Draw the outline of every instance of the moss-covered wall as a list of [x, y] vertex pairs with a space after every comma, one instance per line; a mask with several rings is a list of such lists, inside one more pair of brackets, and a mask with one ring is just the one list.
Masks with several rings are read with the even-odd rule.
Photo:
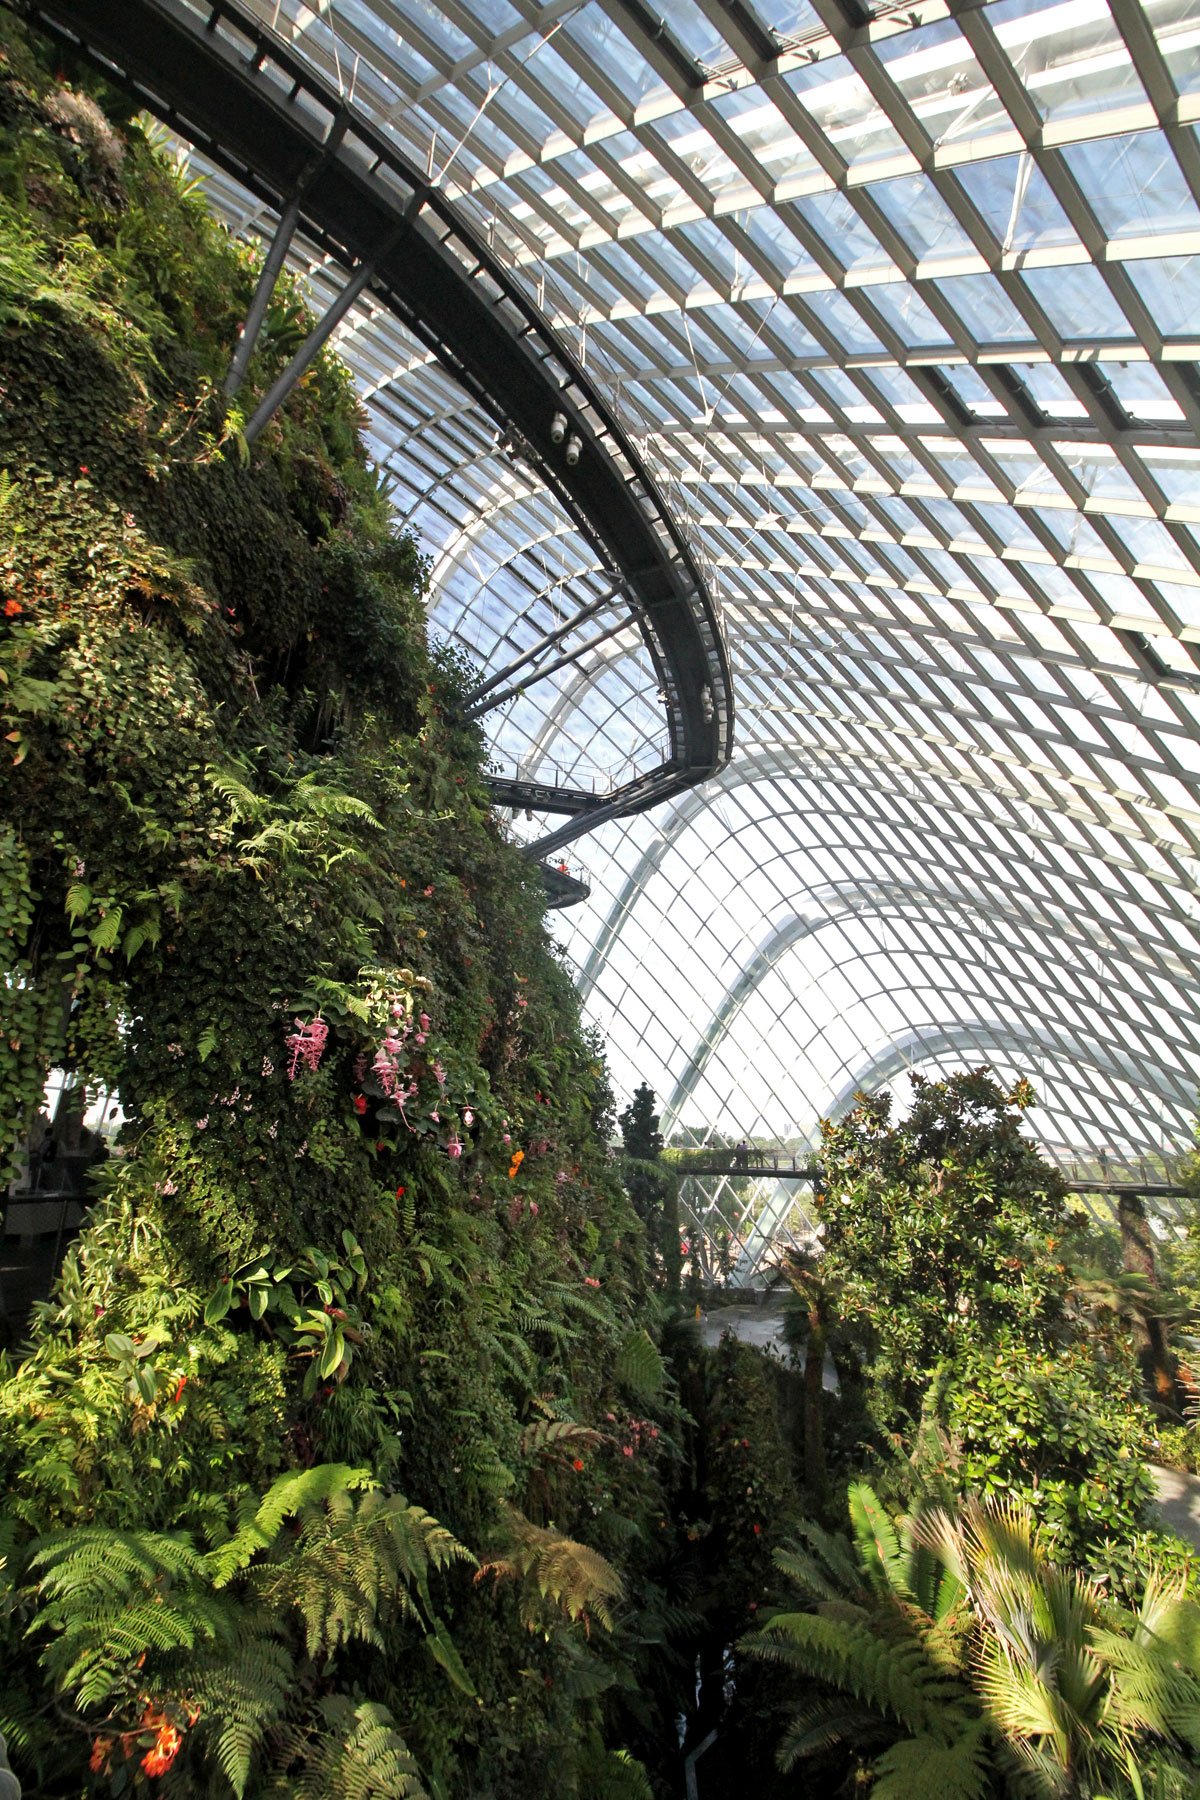
[[[653, 1343], [641, 1229], [608, 1165], [609, 1100], [601, 1057], [580, 1031], [573, 989], [547, 946], [537, 882], [489, 813], [478, 738], [458, 717], [462, 672], [425, 646], [420, 556], [394, 529], [358, 441], [358, 409], [343, 369], [323, 356], [248, 457], [218, 390], [256, 272], [134, 124], [121, 131], [0, 15], [0, 922], [5, 944], [0, 1116], [8, 1154], [27, 1129], [51, 1064], [118, 1088], [130, 1122], [31, 1347], [0, 1366], [0, 1457], [8, 1588], [0, 1619], [2, 1729], [32, 1793], [487, 1795], [648, 1793], [641, 1770], [614, 1751], [640, 1728], [623, 1695], [654, 1684], [662, 1643], [662, 1472], [678, 1410]], [[246, 394], [261, 393], [306, 329], [301, 296], [285, 285], [271, 305]]]

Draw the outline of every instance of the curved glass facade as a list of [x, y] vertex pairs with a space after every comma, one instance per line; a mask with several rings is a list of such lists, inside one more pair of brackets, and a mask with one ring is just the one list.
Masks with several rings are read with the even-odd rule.
[[[735, 758], [712, 783], [654, 811], [602, 826], [578, 847], [594, 891], [559, 926], [623, 1087], [650, 1080], [672, 1129], [805, 1138], [862, 1083], [982, 1061], [1031, 1076], [1045, 1101], [1036, 1119], [1050, 1145], [1128, 1155], [1187, 1142], [1197, 1086], [1200, 804], [1200, 17], [1195, 0], [923, 0], [896, 8], [816, 0], [639, 0], [259, 0], [251, 9], [427, 170], [523, 284], [618, 412], [676, 511], [720, 602], [737, 689]], [[662, 715], [650, 662], [592, 550], [487, 419], [388, 314], [368, 302], [341, 329], [337, 346], [358, 375], [395, 504], [433, 559], [432, 623], [495, 672], [581, 614], [547, 672], [489, 715], [499, 771], [614, 785], [661, 758]], [[266, 231], [272, 222], [216, 174], [210, 190], [238, 230]], [[318, 304], [342, 281], [314, 253], [307, 262]]]

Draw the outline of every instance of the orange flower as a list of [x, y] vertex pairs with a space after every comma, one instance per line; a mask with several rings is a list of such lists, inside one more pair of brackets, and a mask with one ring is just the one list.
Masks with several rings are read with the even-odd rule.
[[14, 598], [10, 598], [5, 602], [4, 609], [5, 615], [11, 617], [18, 615], [23, 611], [21, 604]]
[[90, 1769], [94, 1772], [106, 1772], [113, 1745], [113, 1739], [105, 1736], [98, 1736], [94, 1741], [89, 1762]]
[[513, 1154], [508, 1174], [510, 1180], [515, 1178], [524, 1159], [525, 1154], [523, 1150], [518, 1148]]
[[154, 1777], [166, 1773], [172, 1765], [182, 1744], [182, 1734], [174, 1725], [164, 1724], [159, 1728], [154, 1746], [142, 1759], [142, 1766], [148, 1776]]

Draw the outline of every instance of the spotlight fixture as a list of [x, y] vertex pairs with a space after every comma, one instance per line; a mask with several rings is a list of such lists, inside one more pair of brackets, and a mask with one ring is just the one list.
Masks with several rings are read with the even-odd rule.
[[567, 440], [565, 455], [565, 459], [568, 466], [574, 466], [578, 463], [582, 446], [580, 437], [576, 433], [572, 433]]
[[551, 424], [550, 431], [551, 442], [556, 446], [562, 444], [566, 436], [568, 420], [563, 412], [559, 411], [554, 414]]

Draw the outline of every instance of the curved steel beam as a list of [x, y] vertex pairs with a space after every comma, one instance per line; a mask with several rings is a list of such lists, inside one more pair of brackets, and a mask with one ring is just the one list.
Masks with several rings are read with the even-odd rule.
[[[922, 900], [919, 889], [899, 901], [890, 887], [886, 892], [890, 904], [882, 905], [877, 884], [848, 884], [837, 909], [824, 911], [820, 916], [796, 915], [769, 935], [722, 998], [696, 1045], [662, 1112], [664, 1131], [669, 1131], [703, 1077], [712, 1058], [742, 1008], [787, 952], [842, 916], [869, 911], [874, 913], [930, 910], [944, 918], [948, 903], [962, 911], [987, 916], [985, 903], [936, 893]], [[1015, 1041], [1038, 1046], [1047, 1056], [1102, 1070], [1155, 1092], [1171, 1104], [1188, 1109], [1191, 1087], [1185, 1079], [1148, 1062], [1140, 1062], [1118, 1048], [1084, 1042], [1056, 1026], [1051, 1032], [1026, 1027], [1016, 1036], [983, 1022], [976, 1033], [968, 1023], [917, 1030], [894, 1042], [836, 1097], [829, 1115], [836, 1117], [864, 1079], [888, 1080], [908, 1065], [908, 1051], [916, 1047], [922, 1057], [937, 1055], [942, 1048], [972, 1042], [979, 1048], [1011, 1050]]]
[[[499, 781], [495, 795], [502, 804], [573, 814], [542, 846], [559, 845], [601, 819], [653, 806], [707, 778], [727, 763], [732, 748], [733, 686], [717, 613], [698, 564], [644, 461], [599, 390], [478, 235], [414, 165], [268, 28], [231, 0], [216, 0], [199, 12], [181, 0], [0, 0], [120, 82], [138, 101], [276, 211], [298, 198], [304, 228], [326, 252], [351, 271], [374, 265], [372, 284], [379, 297], [505, 431], [513, 453], [535, 470], [606, 563], [624, 577], [665, 704], [671, 752], [660, 768], [608, 795]], [[551, 434], [555, 414], [563, 414], [579, 454], [572, 464]]]
[[[852, 1106], [855, 1095], [869, 1084], [883, 1085], [911, 1065], [913, 1051], [922, 1059], [959, 1049], [965, 1044], [1011, 1056], [1015, 1047], [1029, 1047], [1049, 1056], [1062, 1053], [1038, 1030], [1000, 1031], [993, 1022], [971, 1021], [921, 1032], [913, 1031], [868, 1055], [854, 1077], [837, 1094], [828, 1115], [836, 1120]], [[1104, 1048], [1080, 1039], [1068, 1038], [1074, 1060], [1150, 1090], [1166, 1102], [1191, 1108], [1183, 1091], [1187, 1084], [1172, 1084], [1174, 1079], [1114, 1048]]]
[[[864, 791], [889, 791], [883, 778], [887, 771], [878, 764], [864, 778], [836, 768], [804, 768], [803, 757], [794, 747], [774, 749], [764, 747], [742, 756], [719, 777], [718, 787], [704, 794], [685, 796], [640, 855], [609, 905], [578, 977], [578, 988], [586, 1002], [639, 893], [660, 868], [670, 850], [697, 818], [710, 809], [716, 792], [729, 793], [762, 780], [811, 781], [821, 784], [850, 786], [852, 796], [841, 803], [836, 816], [840, 825], [865, 817], [861, 798]], [[1104, 928], [1085, 917], [1077, 929], [1089, 943], [1103, 943], [1115, 955], [1149, 960], [1168, 974], [1162, 955], [1147, 946], [1138, 952], [1111, 936]], [[922, 805], [945, 814], [937, 835], [937, 842], [957, 841], [955, 824], [960, 808], [934, 790], [923, 793]], [[830, 841], [826, 848], [849, 848], [850, 839], [845, 836]], [[1034, 910], [1028, 895], [1020, 895], [1020, 904], [1027, 918]], [[1161, 875], [1153, 878], [1163, 886], [1177, 885], [1189, 892], [1181, 878], [1176, 885], [1164, 881]], [[1063, 871], [1057, 877], [1064, 887], [1076, 886]], [[1067, 933], [1067, 927], [1057, 922], [1042, 927]], [[1013, 820], [1012, 830], [1026, 829]], [[969, 835], [962, 840], [969, 847]]]

